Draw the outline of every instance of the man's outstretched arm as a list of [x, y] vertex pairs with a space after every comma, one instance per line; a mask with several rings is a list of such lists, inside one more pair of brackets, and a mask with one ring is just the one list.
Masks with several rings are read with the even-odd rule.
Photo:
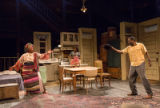
[[105, 46], [104, 44], [104, 48], [109, 49], [111, 49], [118, 53], [122, 54], [124, 53], [120, 50], [115, 48], [111, 45], [110, 44], [106, 44]]
[[121, 50], [117, 49], [112, 46], [111, 49], [118, 53], [123, 54], [123, 52]]

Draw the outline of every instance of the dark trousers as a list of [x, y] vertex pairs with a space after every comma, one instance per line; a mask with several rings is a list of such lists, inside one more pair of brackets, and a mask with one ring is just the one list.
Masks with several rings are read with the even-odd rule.
[[144, 61], [141, 65], [137, 66], [130, 66], [129, 77], [129, 82], [130, 88], [133, 94], [137, 94], [137, 91], [135, 83], [136, 83], [136, 80], [138, 76], [138, 74], [140, 78], [147, 93], [148, 94], [153, 95], [150, 85], [147, 79], [146, 80], [145, 71], [145, 63]]

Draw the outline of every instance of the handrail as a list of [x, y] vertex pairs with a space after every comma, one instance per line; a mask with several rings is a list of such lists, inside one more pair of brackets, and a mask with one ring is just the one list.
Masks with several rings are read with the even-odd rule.
[[7, 70], [8, 70], [10, 66], [14, 65], [18, 58], [19, 57], [0, 57], [0, 71]]
[[0, 57], [0, 59], [3, 58], [18, 58], [16, 57]]

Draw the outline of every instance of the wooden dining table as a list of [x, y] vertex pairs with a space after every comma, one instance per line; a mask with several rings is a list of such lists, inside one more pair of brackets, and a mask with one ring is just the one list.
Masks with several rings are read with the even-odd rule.
[[98, 69], [96, 70], [100, 69], [96, 67], [75, 67], [73, 68], [64, 68], [65, 71], [67, 71], [67, 73], [71, 73], [73, 78], [73, 86], [75, 93], [76, 91], [76, 74], [85, 74], [86, 69], [87, 70], [89, 70]]
[[[58, 65], [61, 67], [74, 67], [76, 65]], [[88, 66], [88, 64], [80, 64], [80, 67], [84, 67]]]

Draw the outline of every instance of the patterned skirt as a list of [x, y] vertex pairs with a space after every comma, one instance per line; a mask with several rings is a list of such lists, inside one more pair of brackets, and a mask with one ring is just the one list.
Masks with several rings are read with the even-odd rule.
[[34, 69], [34, 63], [32, 62], [26, 62], [28, 63], [24, 63], [22, 71], [22, 77], [24, 81], [24, 86], [27, 92], [34, 93], [40, 93], [40, 85], [38, 71], [37, 73]]

